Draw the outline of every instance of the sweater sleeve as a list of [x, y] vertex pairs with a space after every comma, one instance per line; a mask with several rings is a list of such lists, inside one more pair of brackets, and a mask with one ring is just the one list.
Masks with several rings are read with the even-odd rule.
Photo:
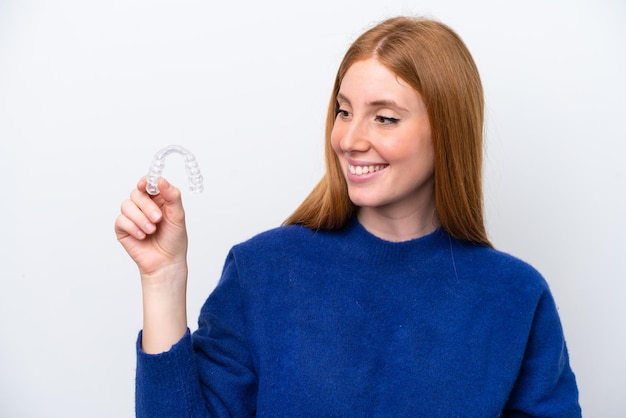
[[542, 295], [537, 306], [523, 360], [518, 377], [503, 413], [503, 417], [524, 417], [529, 416], [559, 418], [581, 417], [581, 411], [578, 400], [578, 391], [574, 374], [570, 367], [567, 349], [559, 316], [552, 296], [547, 289]]
[[147, 354], [141, 348], [141, 341], [142, 333], [140, 333], [136, 344], [137, 358], [135, 401], [136, 416], [140, 418], [147, 417], [205, 417], [203, 401], [199, 386], [190, 333], [189, 329], [181, 340], [171, 347], [169, 351], [158, 354]]
[[136, 407], [136, 417], [232, 417], [254, 416], [256, 409], [256, 396], [257, 380], [244, 330], [245, 324], [236, 265], [232, 252], [228, 257], [219, 284], [207, 300], [201, 311], [198, 330], [192, 334], [188, 333], [167, 352], [154, 355], [145, 354], [140, 347], [140, 338], [137, 345]]

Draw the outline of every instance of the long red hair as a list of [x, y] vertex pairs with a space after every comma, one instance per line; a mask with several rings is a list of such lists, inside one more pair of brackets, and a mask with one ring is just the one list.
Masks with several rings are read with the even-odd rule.
[[357, 209], [349, 199], [346, 182], [337, 158], [330, 143], [330, 135], [335, 121], [336, 99], [343, 77], [354, 62], [374, 57], [414, 88], [422, 97], [428, 110], [434, 151], [436, 212], [443, 228], [455, 238], [479, 244], [491, 246], [484, 227], [482, 183], [484, 99], [479, 73], [471, 55], [461, 38], [448, 26], [433, 20], [405, 17], [396, 17], [384, 21], [362, 34], [348, 49], [338, 69], [327, 113], [325, 135], [325, 152], [326, 172], [315, 188], [284, 224], [300, 224], [313, 229], [331, 230], [343, 227]]

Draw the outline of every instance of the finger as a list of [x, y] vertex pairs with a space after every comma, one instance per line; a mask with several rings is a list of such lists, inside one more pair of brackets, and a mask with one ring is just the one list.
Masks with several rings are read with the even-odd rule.
[[162, 199], [160, 196], [151, 196], [143, 189], [138, 188], [131, 191], [131, 200], [148, 219], [153, 223], [157, 223], [161, 220], [162, 216], [162, 212], [159, 206]]
[[147, 181], [147, 180], [146, 176], [143, 176], [139, 181], [137, 184], [137, 188], [142, 191], [146, 191]]
[[150, 234], [156, 231], [156, 225], [147, 217], [145, 212], [138, 206], [134, 200], [127, 200], [122, 203], [121, 210], [122, 215], [127, 219], [129, 223], [125, 222], [121, 224], [128, 227], [127, 231], [135, 236], [140, 237], [141, 235], [137, 233], [138, 230], [143, 232], [145, 234]]
[[146, 239], [146, 234], [133, 222], [124, 215], [120, 214], [116, 220], [115, 225], [115, 231], [118, 241], [122, 241], [126, 238], [131, 237], [141, 240]]

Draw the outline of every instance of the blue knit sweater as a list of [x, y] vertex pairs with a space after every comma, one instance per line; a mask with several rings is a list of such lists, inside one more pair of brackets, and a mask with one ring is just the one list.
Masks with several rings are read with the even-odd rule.
[[298, 226], [279, 227], [232, 248], [226, 260], [221, 280], [201, 310], [198, 331], [187, 334], [165, 354], [149, 355], [140, 350], [140, 335], [137, 346], [136, 412], [139, 417], [263, 416], [268, 417], [484, 417], [513, 416], [580, 417], [576, 380], [571, 370], [558, 313], [546, 282], [536, 270], [518, 259], [492, 249], [455, 240], [441, 229], [425, 237], [402, 243], [387, 242], [370, 234], [355, 220], [338, 232], [317, 232]]

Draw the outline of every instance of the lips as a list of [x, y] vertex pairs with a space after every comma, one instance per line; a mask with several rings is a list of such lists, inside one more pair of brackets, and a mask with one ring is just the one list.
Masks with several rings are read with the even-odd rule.
[[370, 174], [381, 170], [387, 167], [387, 165], [353, 165], [349, 164], [348, 167], [350, 174], [358, 176], [363, 175]]

